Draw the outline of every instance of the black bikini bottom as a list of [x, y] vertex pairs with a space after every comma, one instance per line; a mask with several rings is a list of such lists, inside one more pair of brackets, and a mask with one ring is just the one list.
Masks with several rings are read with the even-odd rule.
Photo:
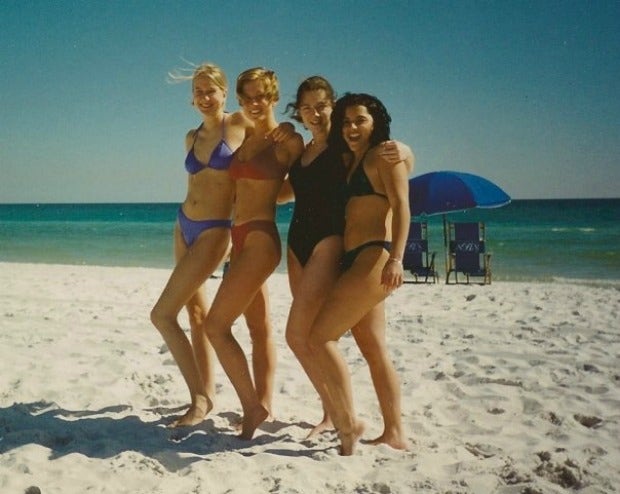
[[384, 249], [389, 252], [391, 248], [391, 242], [387, 241], [376, 240], [367, 242], [349, 251], [345, 252], [342, 258], [341, 265], [342, 272], [348, 270], [353, 264], [358, 255], [365, 249], [369, 247], [378, 246]]

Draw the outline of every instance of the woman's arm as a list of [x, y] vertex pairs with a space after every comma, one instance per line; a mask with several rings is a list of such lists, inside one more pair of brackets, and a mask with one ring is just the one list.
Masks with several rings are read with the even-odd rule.
[[276, 151], [278, 159], [281, 163], [286, 164], [287, 169], [289, 169], [297, 158], [304, 152], [304, 144], [302, 136], [298, 133], [293, 133], [286, 141], [278, 143], [276, 147]]
[[192, 146], [194, 141], [194, 137], [196, 133], [196, 129], [192, 129], [187, 132], [187, 133], [185, 137], [185, 152], [188, 153]]
[[389, 141], [385, 141], [378, 146], [380, 146], [378, 153], [383, 159], [389, 163], [396, 164], [404, 160], [409, 175], [412, 173], [415, 161], [415, 157], [411, 148], [406, 144], [396, 140], [391, 140]]
[[273, 141], [277, 143], [284, 142], [296, 134], [294, 126], [289, 122], [282, 122], [276, 128], [271, 131], [268, 135]]
[[390, 258], [385, 265], [382, 276], [382, 283], [389, 289], [397, 288], [403, 281], [403, 269], [402, 262], [411, 218], [409, 205], [408, 168], [405, 160], [395, 163], [390, 163], [378, 155], [377, 164], [379, 176], [383, 182], [392, 212], [392, 240]]

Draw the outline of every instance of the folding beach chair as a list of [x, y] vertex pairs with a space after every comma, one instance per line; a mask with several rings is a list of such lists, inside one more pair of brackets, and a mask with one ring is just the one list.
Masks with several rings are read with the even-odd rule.
[[403, 269], [413, 275], [413, 279], [406, 278], [404, 283], [428, 283], [430, 279], [435, 284], [439, 278], [434, 266], [435, 252], [429, 252], [428, 247], [427, 222], [411, 222], [403, 258]]
[[448, 246], [449, 250], [446, 283], [450, 283], [450, 274], [454, 273], [455, 282], [459, 283], [458, 273], [464, 274], [466, 278], [466, 283], [470, 283], [470, 277], [481, 277], [483, 281], [480, 284], [491, 284], [491, 254], [487, 253], [485, 244], [486, 234], [484, 223], [449, 223], [448, 228]]

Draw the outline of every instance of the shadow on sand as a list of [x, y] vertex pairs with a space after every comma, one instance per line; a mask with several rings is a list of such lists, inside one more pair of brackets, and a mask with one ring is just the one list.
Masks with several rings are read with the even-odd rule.
[[[91, 458], [110, 458], [125, 452], [133, 451], [157, 460], [170, 472], [175, 472], [197, 461], [208, 460], [209, 455], [229, 451], [236, 451], [245, 456], [257, 454], [249, 449], [278, 442], [296, 442], [290, 435], [281, 433], [288, 423], [268, 424], [267, 434], [261, 426], [252, 442], [237, 439], [234, 427], [217, 427], [209, 417], [202, 424], [192, 427], [171, 429], [166, 427], [171, 419], [163, 417], [151, 422], [144, 422], [139, 416], [126, 414], [133, 408], [122, 405], [109, 407], [96, 411], [73, 411], [61, 409], [56, 404], [42, 401], [26, 404], [17, 403], [7, 408], [0, 408], [0, 455], [27, 444], [37, 444], [50, 449], [50, 459], [56, 459], [72, 453], [78, 453]], [[148, 410], [156, 415], [179, 413], [180, 409], [158, 409]], [[236, 421], [232, 413], [224, 413], [219, 416], [227, 419], [231, 424]], [[318, 450], [306, 449], [301, 455], [311, 457]]]

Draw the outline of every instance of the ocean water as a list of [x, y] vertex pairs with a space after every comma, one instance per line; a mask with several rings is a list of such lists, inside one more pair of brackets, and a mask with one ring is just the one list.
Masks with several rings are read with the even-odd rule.
[[[531, 281], [580, 280], [620, 280], [620, 199], [590, 199], [586, 200], [517, 200], [504, 207], [493, 209], [476, 209], [447, 215], [447, 221], [482, 221], [486, 222], [488, 251], [492, 253], [493, 280]], [[165, 203], [133, 204], [22, 204], [0, 205], [0, 262], [18, 262], [173, 268], [172, 233], [178, 204]], [[430, 249], [437, 252], [436, 262], [440, 277], [444, 275], [443, 219], [441, 215], [424, 218], [429, 224]], [[277, 222], [284, 246], [293, 204], [278, 206]], [[285, 272], [284, 258], [277, 271]]]

